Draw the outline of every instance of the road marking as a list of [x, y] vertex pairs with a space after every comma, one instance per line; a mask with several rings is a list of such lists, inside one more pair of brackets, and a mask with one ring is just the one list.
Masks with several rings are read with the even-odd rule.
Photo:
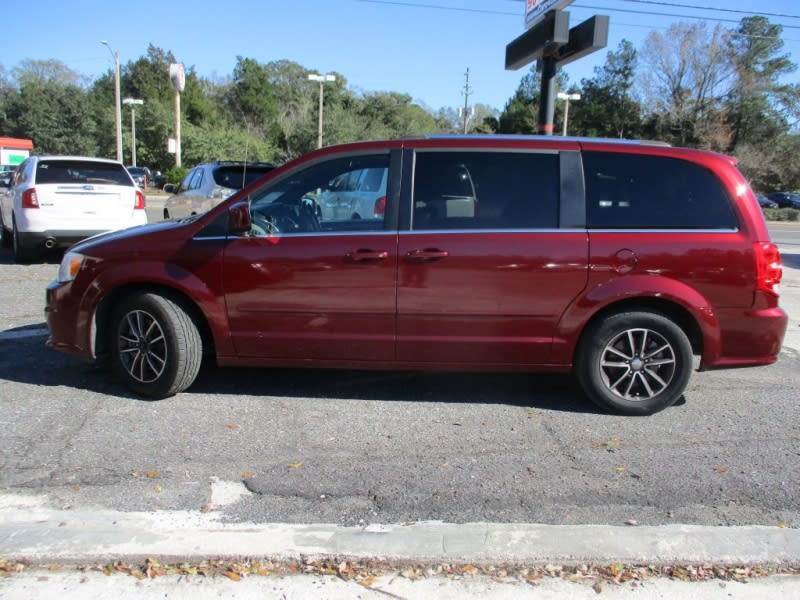
[[0, 340], [9, 340], [43, 336], [48, 335], [49, 331], [46, 327], [36, 327], [38, 328], [33, 328], [0, 332]]

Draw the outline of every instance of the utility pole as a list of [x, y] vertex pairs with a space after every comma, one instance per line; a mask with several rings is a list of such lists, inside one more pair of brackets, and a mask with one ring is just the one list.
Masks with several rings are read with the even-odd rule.
[[465, 75], [465, 84], [463, 94], [465, 99], [464, 102], [464, 106], [462, 115], [463, 129], [463, 133], [467, 135], [468, 127], [469, 114], [468, 110], [469, 106], [468, 103], [469, 97], [472, 93], [472, 89], [469, 82], [469, 68], [467, 68]]
[[121, 95], [120, 72], [120, 60], [119, 53], [112, 49], [108, 41], [102, 39], [100, 43], [106, 46], [111, 54], [114, 61], [115, 71], [115, 125], [116, 147], [116, 159], [121, 162], [123, 161], [122, 139]]
[[329, 74], [310, 74], [307, 76], [309, 81], [319, 82], [319, 97], [318, 120], [318, 125], [317, 148], [322, 148], [323, 124], [323, 87], [325, 82], [332, 82], [336, 80], [336, 76]]
[[135, 116], [135, 106], [144, 104], [144, 99], [139, 99], [127, 97], [128, 98], [123, 99], [122, 103], [131, 107], [131, 164], [133, 167], [137, 167], [136, 150], [136, 139]]

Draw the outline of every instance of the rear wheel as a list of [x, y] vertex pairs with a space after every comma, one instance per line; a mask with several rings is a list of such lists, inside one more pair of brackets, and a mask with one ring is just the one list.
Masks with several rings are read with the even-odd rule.
[[682, 329], [668, 318], [660, 314], [642, 311], [631, 311], [614, 314], [590, 326], [584, 334], [577, 354], [576, 369], [581, 386], [589, 398], [601, 407], [629, 415], [649, 415], [669, 407], [680, 398], [688, 384], [692, 367], [692, 351], [690, 342]]
[[187, 312], [177, 303], [171, 299], [154, 293], [140, 293], [124, 300], [113, 312], [110, 344], [114, 369], [134, 392], [155, 399], [171, 396], [188, 388], [194, 381], [199, 371], [202, 358], [202, 342], [197, 326]]
[[15, 220], [12, 225], [12, 249], [15, 262], [20, 263], [27, 263], [34, 257], [34, 251], [28, 248], [23, 248], [19, 233]]
[[2, 212], [0, 210], [0, 245], [4, 248], [10, 248], [12, 244], [11, 232], [6, 226], [3, 220], [2, 216]]

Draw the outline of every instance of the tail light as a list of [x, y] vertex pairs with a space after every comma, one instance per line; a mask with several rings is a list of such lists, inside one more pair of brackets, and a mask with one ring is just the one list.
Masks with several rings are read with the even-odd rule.
[[137, 190], [135, 192], [135, 199], [134, 210], [142, 210], [146, 208], [146, 203], [144, 194], [141, 191]]
[[21, 204], [22, 208], [36, 209], [40, 208], [35, 188], [31, 188], [24, 191], [21, 198]]
[[773, 295], [778, 296], [780, 292], [779, 285], [782, 278], [782, 265], [779, 251], [776, 245], [770, 242], [757, 242], [753, 244], [756, 263], [756, 289]]
[[373, 213], [375, 217], [384, 217], [386, 209], [387, 200], [387, 196], [382, 196], [375, 200], [374, 206]]

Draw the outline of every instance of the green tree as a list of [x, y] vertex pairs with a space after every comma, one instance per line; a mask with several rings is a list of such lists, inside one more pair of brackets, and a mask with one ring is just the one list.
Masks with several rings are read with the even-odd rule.
[[782, 26], [770, 23], [764, 16], [744, 17], [737, 29], [731, 32], [728, 44], [735, 75], [726, 103], [731, 134], [730, 144], [728, 150], [732, 151], [741, 143], [755, 144], [772, 140], [777, 135], [786, 133], [788, 129], [787, 116], [794, 112], [798, 98], [796, 86], [780, 84], [780, 78], [795, 71], [796, 65], [783, 53]]
[[[541, 94], [541, 74], [536, 70], [536, 66], [532, 65], [527, 73], [523, 76], [517, 89], [512, 97], [506, 104], [497, 121], [497, 133], [512, 133], [533, 134], [538, 133], [538, 125]], [[556, 77], [556, 89], [567, 89], [569, 78], [564, 71], [558, 70]], [[555, 110], [554, 120], [558, 119], [558, 109]], [[490, 120], [488, 124], [494, 124]]]
[[595, 68], [593, 78], [581, 80], [581, 99], [570, 113], [569, 118], [570, 130], [578, 135], [597, 137], [636, 138], [641, 137], [641, 106], [633, 96], [633, 91], [637, 66], [637, 51], [629, 40], [622, 40], [616, 52], [608, 52], [605, 63], [600, 67]]
[[85, 77], [70, 69], [58, 60], [42, 61], [24, 61], [13, 70], [13, 77], [17, 84], [16, 93], [8, 92], [3, 106], [9, 135], [32, 139], [37, 153], [72, 154], [96, 154], [95, 124], [90, 104], [86, 101], [88, 92], [79, 84], [86, 81]]

